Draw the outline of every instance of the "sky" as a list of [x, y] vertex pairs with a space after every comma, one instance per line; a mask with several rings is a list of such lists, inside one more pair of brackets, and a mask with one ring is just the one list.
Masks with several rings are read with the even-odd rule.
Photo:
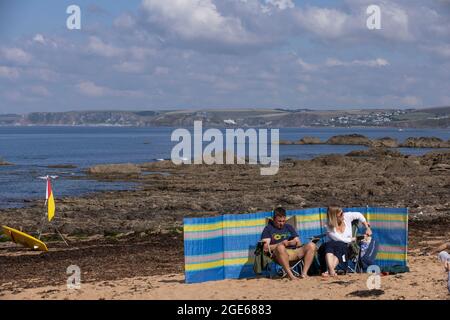
[[[63, 0], [0, 0], [0, 113], [25, 113], [39, 111], [106, 110], [155, 110], [209, 108], [303, 108], [318, 109], [417, 108], [450, 105], [450, 0], [304, 0], [119, 0], [115, 1]], [[66, 11], [69, 5], [77, 5], [81, 11], [80, 29], [68, 29], [66, 23], [70, 15]], [[381, 16], [381, 29], [369, 29], [367, 8], [371, 5], [379, 5]]]

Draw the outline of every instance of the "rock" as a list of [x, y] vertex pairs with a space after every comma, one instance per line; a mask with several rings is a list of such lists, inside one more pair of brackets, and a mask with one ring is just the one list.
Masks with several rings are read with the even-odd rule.
[[279, 143], [279, 145], [293, 145], [294, 143], [293, 141], [285, 140], [280, 140]]
[[450, 172], [450, 165], [448, 164], [441, 164], [437, 163], [439, 164], [434, 164], [430, 169], [431, 172]]
[[106, 175], [110, 176], [111, 174], [112, 176], [119, 175], [121, 176], [126, 175], [126, 176], [133, 175], [138, 175], [141, 173], [141, 169], [138, 165], [132, 164], [107, 164], [105, 165], [98, 165], [87, 169], [87, 173], [93, 175], [102, 175], [100, 176]]
[[421, 164], [425, 165], [429, 165], [442, 164], [450, 164], [450, 151], [433, 151], [426, 154], [421, 157]]
[[320, 165], [327, 166], [341, 166], [345, 164], [345, 157], [342, 155], [336, 154], [332, 154], [330, 155], [320, 156], [313, 159], [312, 162]]
[[352, 134], [348, 135], [342, 135], [334, 136], [327, 140], [326, 144], [337, 145], [360, 145], [371, 146], [372, 143], [371, 140], [364, 136], [359, 134]]
[[401, 147], [412, 148], [449, 148], [450, 144], [437, 137], [411, 137], [407, 139], [406, 139], [404, 143], [400, 145]]
[[48, 165], [47, 168], [64, 169], [73, 169], [77, 168], [77, 166], [70, 164], [58, 164], [54, 165]]
[[397, 148], [399, 145], [398, 141], [395, 139], [389, 137], [385, 137], [383, 138], [372, 140], [372, 146], [375, 147], [376, 147]]
[[4, 161], [0, 156], [0, 166], [3, 166], [12, 165], [14, 164]]
[[302, 197], [298, 195], [284, 195], [279, 198], [278, 197], [278, 202], [281, 203], [285, 203], [295, 205], [299, 207], [303, 206], [305, 203], [305, 199]]
[[371, 148], [367, 150], [358, 150], [352, 151], [346, 154], [346, 156], [351, 157], [403, 157], [403, 156], [400, 152], [387, 149], [383, 148]]
[[303, 137], [303, 138], [299, 140], [296, 144], [305, 145], [319, 144], [323, 144], [324, 142], [321, 141], [320, 138], [314, 137]]

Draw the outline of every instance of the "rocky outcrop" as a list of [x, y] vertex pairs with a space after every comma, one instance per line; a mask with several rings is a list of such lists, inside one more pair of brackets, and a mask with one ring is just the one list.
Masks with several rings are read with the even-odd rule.
[[450, 166], [450, 151], [433, 151], [426, 154], [421, 157], [421, 164], [425, 165], [430, 166], [437, 164], [449, 164]]
[[7, 162], [0, 157], [0, 166], [3, 166], [12, 165], [12, 163]]
[[294, 143], [293, 141], [287, 140], [280, 140], [279, 143], [279, 145], [293, 145]]
[[352, 134], [348, 135], [340, 135], [334, 136], [327, 140], [326, 144], [335, 145], [362, 145], [371, 146], [372, 143], [371, 140], [363, 135], [357, 134]]
[[405, 142], [400, 145], [401, 147], [412, 148], [449, 148], [450, 144], [447, 142], [439, 138], [435, 137], [411, 137], [407, 139], [406, 138]]
[[430, 167], [430, 171], [433, 172], [450, 172], [450, 164], [446, 164], [439, 163], [435, 164]]
[[321, 144], [325, 143], [321, 141], [320, 138], [314, 137], [304, 137], [295, 144], [304, 145]]
[[87, 173], [91, 175], [108, 177], [123, 176], [135, 176], [141, 174], [141, 169], [138, 165], [134, 164], [107, 164], [103, 165], [98, 165], [87, 169]]
[[344, 156], [339, 154], [329, 154], [331, 155], [327, 155], [319, 156], [311, 160], [314, 164], [321, 166], [345, 166], [346, 164], [346, 160]]
[[346, 154], [346, 156], [351, 157], [403, 157], [403, 156], [400, 152], [387, 149], [383, 148], [371, 148], [367, 150], [358, 150], [352, 151]]
[[433, 151], [421, 157], [421, 164], [426, 166], [430, 166], [430, 172], [439, 172], [437, 173], [445, 172], [450, 173], [450, 151]]
[[376, 139], [372, 140], [372, 147], [379, 148], [397, 148], [399, 145], [398, 141], [396, 139], [388, 137], [383, 137], [385, 138]]
[[76, 165], [68, 164], [56, 164], [54, 165], [48, 165], [47, 168], [58, 169], [74, 169], [78, 167]]
[[405, 140], [405, 142], [400, 144], [396, 139], [389, 137], [385, 137], [372, 140], [363, 135], [357, 134], [350, 134], [348, 135], [340, 135], [334, 136], [325, 141], [321, 141], [320, 138], [314, 137], [304, 137], [297, 141], [292, 141], [284, 140], [280, 141], [280, 145], [312, 145], [317, 144], [340, 145], [359, 145], [377, 148], [396, 148], [400, 147], [413, 148], [450, 148], [450, 141], [445, 141], [436, 137], [411, 137]]

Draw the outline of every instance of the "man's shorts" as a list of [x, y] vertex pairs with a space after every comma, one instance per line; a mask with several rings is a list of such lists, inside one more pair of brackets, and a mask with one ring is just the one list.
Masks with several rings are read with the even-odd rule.
[[294, 249], [286, 249], [287, 253], [289, 257], [289, 261], [294, 261], [299, 259], [299, 254], [303, 245], [301, 247]]

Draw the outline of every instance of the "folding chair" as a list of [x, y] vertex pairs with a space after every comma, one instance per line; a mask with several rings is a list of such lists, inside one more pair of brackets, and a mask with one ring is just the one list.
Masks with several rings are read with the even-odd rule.
[[[275, 259], [271, 258], [272, 262], [267, 265], [267, 271], [271, 278], [274, 273], [282, 278], [288, 275], [287, 274], [280, 264], [277, 263]], [[290, 269], [294, 275], [299, 278], [302, 273], [304, 265], [304, 261], [303, 258], [298, 260], [292, 261], [290, 263]], [[296, 219], [294, 215], [286, 220], [286, 223], [292, 225], [296, 230]], [[263, 246], [264, 242], [260, 240], [256, 246]], [[272, 219], [270, 218], [266, 218], [266, 226]], [[270, 251], [269, 254], [272, 258], [272, 254]]]
[[352, 237], [356, 239], [349, 244], [347, 253], [345, 257], [345, 262], [338, 265], [337, 267], [337, 271], [345, 274], [348, 273], [362, 273], [363, 271], [361, 260], [361, 243], [365, 236], [361, 234], [358, 234], [358, 227], [359, 221], [355, 219], [352, 223]]

